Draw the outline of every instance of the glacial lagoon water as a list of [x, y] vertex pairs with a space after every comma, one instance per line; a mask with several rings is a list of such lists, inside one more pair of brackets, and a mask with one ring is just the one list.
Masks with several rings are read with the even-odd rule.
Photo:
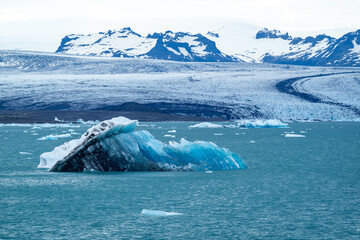
[[[211, 141], [240, 155], [249, 167], [245, 170], [202, 172], [163, 172], [89, 173], [53, 173], [37, 168], [40, 154], [50, 150], [66, 141], [81, 137], [75, 133], [84, 133], [89, 126], [79, 125], [60, 127], [38, 128], [31, 126], [0, 126], [0, 239], [166, 239], [226, 239], [230, 238], [243, 239], [360, 239], [360, 122], [338, 122], [290, 123], [288, 128], [248, 129], [226, 128], [204, 129], [187, 127], [195, 123], [183, 122], [164, 122], [160, 123], [141, 123], [140, 129], [146, 129], [161, 141], [178, 141], [183, 137], [190, 141], [198, 140]], [[154, 216], [141, 214], [144, 209], [179, 213], [183, 215]], [[72, 132], [70, 137], [42, 141], [36, 139], [49, 135], [64, 135]], [[285, 137], [285, 134], [305, 135], [305, 137]]]

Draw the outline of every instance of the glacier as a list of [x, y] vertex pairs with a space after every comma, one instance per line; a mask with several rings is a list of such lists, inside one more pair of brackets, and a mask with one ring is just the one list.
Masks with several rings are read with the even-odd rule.
[[[164, 116], [181, 120], [208, 121], [217, 121], [241, 119], [279, 119], [285, 121], [331, 120], [354, 121], [359, 119], [360, 99], [358, 79], [360, 75], [359, 68], [312, 67], [263, 64], [249, 64], [234, 62], [223, 63], [179, 62], [147, 59], [117, 58], [78, 56], [21, 51], [10, 51], [0, 50], [0, 60], [13, 67], [0, 67], [0, 111], [0, 118], [5, 119], [12, 118], [8, 111], [28, 111], [26, 117], [21, 118], [23, 123], [32, 122], [31, 115], [39, 112], [42, 122], [53, 122], [55, 116], [66, 121], [73, 122], [81, 118], [88, 120], [105, 120], [119, 115], [144, 121], [164, 120]], [[145, 110], [149, 113], [157, 114], [155, 119], [151, 114], [136, 114]], [[92, 115], [88, 117], [76, 111], [85, 111]], [[315, 98], [321, 100], [317, 102], [310, 100]], [[312, 98], [299, 97], [312, 95]], [[295, 82], [289, 80], [296, 78]]]
[[124, 117], [118, 117], [110, 120], [103, 121], [87, 130], [79, 139], [72, 140], [57, 147], [51, 152], [43, 153], [40, 157], [40, 161], [39, 168], [48, 168], [52, 171], [57, 172], [66, 172], [71, 171], [75, 172], [92, 171], [198, 171], [227, 170], [246, 169], [247, 167], [244, 161], [236, 154], [225, 148], [221, 148], [211, 142], [198, 141], [190, 142], [182, 138], [179, 142], [171, 141], [167, 145], [154, 138], [147, 130], [136, 130], [138, 120], [131, 120]]

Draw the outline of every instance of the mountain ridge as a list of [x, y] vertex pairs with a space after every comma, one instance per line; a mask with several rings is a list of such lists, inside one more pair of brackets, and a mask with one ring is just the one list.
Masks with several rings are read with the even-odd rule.
[[113, 30], [85, 35], [81, 34], [71, 34], [64, 37], [56, 52], [80, 55], [122, 57], [169, 60], [196, 62], [244, 62], [286, 64], [316, 66], [360, 66], [360, 30], [347, 33], [339, 38], [332, 37], [325, 34], [320, 34], [316, 36], [298, 37], [291, 36], [288, 32], [283, 33], [278, 30], [270, 30], [266, 28], [245, 30], [234, 28], [230, 29], [222, 28], [210, 31], [205, 34], [198, 33], [194, 34], [187, 32], [173, 32], [169, 30], [164, 32], [155, 32], [144, 37], [128, 27], [117, 30]]

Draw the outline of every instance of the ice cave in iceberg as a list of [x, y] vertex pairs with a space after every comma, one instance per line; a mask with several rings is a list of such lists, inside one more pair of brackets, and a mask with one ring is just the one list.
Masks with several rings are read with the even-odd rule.
[[236, 154], [211, 142], [198, 141], [194, 142], [190, 142], [184, 139], [179, 142], [170, 142], [167, 144], [155, 139], [147, 130], [136, 130], [137, 121], [128, 119], [124, 117], [119, 117], [104, 121], [92, 127], [78, 139], [67, 142], [50, 152], [44, 153], [40, 156], [40, 161], [39, 168], [48, 168], [52, 171], [56, 172], [102, 171], [198, 171], [225, 170], [246, 169], [247, 167], [243, 160]]

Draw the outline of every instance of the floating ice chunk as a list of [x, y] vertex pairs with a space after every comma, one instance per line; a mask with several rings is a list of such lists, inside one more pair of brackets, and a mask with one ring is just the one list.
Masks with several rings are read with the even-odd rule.
[[19, 152], [19, 154], [24, 155], [32, 155], [32, 153], [26, 152]]
[[170, 135], [166, 134], [165, 136], [164, 134], [164, 137], [168, 137], [175, 138], [175, 135]]
[[56, 117], [54, 119], [55, 122], [66, 122], [63, 120], [61, 120]]
[[30, 135], [40, 135], [37, 133], [33, 133]]
[[219, 124], [217, 124], [206, 122], [201, 122], [203, 123], [199, 123], [194, 125], [189, 126], [189, 128], [223, 128], [223, 126]]
[[79, 119], [75, 122], [78, 123], [82, 124], [91, 125], [97, 124], [101, 121], [96, 120], [94, 121], [88, 120], [90, 121], [84, 121], [84, 120], [80, 118], [81, 119]]
[[252, 120], [254, 121], [248, 120], [236, 120], [238, 127], [255, 128], [281, 128], [286, 127], [289, 125], [278, 120], [274, 119], [269, 119], [271, 120]]
[[237, 125], [231, 124], [227, 125], [223, 125], [224, 128], [237, 128]]
[[293, 137], [291, 138], [300, 137], [305, 137], [305, 135], [293, 134], [287, 133], [289, 134], [285, 134], [285, 137]]
[[204, 172], [208, 174], [210, 174], [214, 172], [212, 171], [208, 171], [210, 170]]
[[223, 135], [223, 133], [214, 133], [214, 135], [219, 136]]
[[51, 171], [76, 171], [81, 172], [85, 169], [87, 170], [94, 169], [98, 171], [187, 171], [196, 170], [200, 171], [211, 170], [225, 170], [246, 169], [247, 167], [241, 158], [236, 154], [231, 152], [227, 149], [219, 147], [213, 143], [200, 141], [194, 142], [189, 142], [182, 138], [180, 142], [169, 142], [169, 144], [165, 144], [155, 139], [148, 131], [142, 130], [135, 130], [137, 121], [127, 119], [122, 117], [102, 122], [88, 130], [80, 139], [71, 141], [56, 148], [51, 152], [42, 154], [40, 160], [40, 166], [44, 166], [49, 167]]
[[250, 143], [256, 143], [256, 141], [252, 140], [251, 139]]
[[176, 130], [169, 130], [168, 133], [176, 133]]
[[71, 137], [71, 134], [60, 134], [58, 135], [49, 135], [36, 139], [39, 140], [58, 140], [58, 138], [67, 138]]
[[78, 145], [79, 139], [75, 139], [61, 145], [57, 147], [51, 152], [47, 152], [40, 155], [40, 164], [39, 162], [38, 168], [51, 168], [58, 161], [62, 159], [71, 152], [72, 149]]
[[308, 133], [305, 131], [300, 131], [300, 133]]
[[152, 216], [168, 216], [183, 215], [183, 213], [171, 212], [167, 212], [163, 211], [153, 210], [144, 209], [141, 211], [141, 215]]

